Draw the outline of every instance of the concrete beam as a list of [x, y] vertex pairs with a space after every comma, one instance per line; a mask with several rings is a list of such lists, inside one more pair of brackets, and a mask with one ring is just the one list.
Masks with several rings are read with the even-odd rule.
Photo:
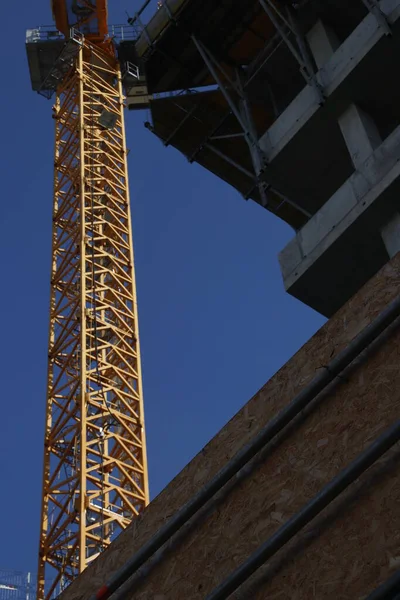
[[394, 257], [400, 250], [400, 214], [395, 212], [395, 215], [382, 227], [381, 232], [382, 238], [386, 249], [390, 258]]
[[339, 47], [340, 46], [340, 42], [335, 33], [330, 27], [326, 25], [319, 19], [306, 36], [307, 41], [318, 69], [321, 69]]
[[378, 130], [372, 118], [355, 104], [351, 104], [348, 108], [339, 118], [339, 125], [355, 169], [358, 169], [380, 144], [382, 140]]
[[279, 255], [279, 260], [286, 291], [324, 315], [330, 317], [351, 297], [395, 254], [400, 250], [400, 216], [397, 212], [400, 193], [400, 125], [382, 143], [309, 221]]
[[[345, 81], [350, 78], [368, 55], [386, 36], [385, 32], [379, 25], [373, 15], [369, 13], [362, 22], [342, 44], [319, 71], [318, 76], [327, 98], [324, 111], [330, 103], [330, 98], [337, 94]], [[305, 125], [313, 119], [321, 108], [310, 85], [305, 87], [260, 139], [260, 144], [267, 157], [269, 162], [273, 161], [292, 141]], [[400, 17], [400, 0], [382, 0], [379, 7], [391, 25], [395, 24]]]

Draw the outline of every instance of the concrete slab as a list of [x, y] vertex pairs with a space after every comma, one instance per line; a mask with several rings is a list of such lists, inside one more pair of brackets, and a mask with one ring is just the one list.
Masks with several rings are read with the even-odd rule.
[[317, 95], [312, 87], [306, 86], [265, 133], [261, 138], [260, 143], [276, 173], [290, 181], [292, 187], [299, 189], [299, 199], [293, 198], [313, 215], [350, 176], [354, 169], [338, 124], [339, 117], [352, 103], [360, 105], [375, 120], [383, 138], [398, 124], [397, 116], [400, 103], [400, 79], [392, 77], [397, 70], [400, 51], [400, 0], [382, 0], [381, 7], [393, 29], [393, 36], [388, 38], [372, 14], [368, 15], [325, 63], [318, 73], [318, 77], [325, 90], [326, 100], [323, 106], [318, 105]]
[[329, 318], [339, 308], [386, 263], [389, 257], [388, 252], [382, 239], [381, 230], [397, 212], [400, 192], [400, 125], [373, 153], [303, 228], [281, 253], [279, 257], [285, 288], [289, 293]]

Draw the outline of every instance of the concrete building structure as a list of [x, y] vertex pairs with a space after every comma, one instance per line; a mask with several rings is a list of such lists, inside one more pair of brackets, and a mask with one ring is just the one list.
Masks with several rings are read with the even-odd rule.
[[[120, 61], [126, 65], [124, 81], [129, 109], [150, 107], [152, 120], [145, 125], [167, 145], [174, 147], [289, 224], [295, 236], [278, 256], [286, 291], [331, 319], [244, 407], [94, 563], [61, 595], [61, 600], [127, 599], [140, 600], [302, 599], [396, 599], [400, 591], [400, 564], [399, 391], [400, 237], [400, 86], [396, 77], [400, 45], [400, 0], [224, 0], [166, 0], [146, 26], [141, 21], [141, 11], [129, 20], [135, 35], [119, 44]], [[38, 88], [46, 67], [39, 61]], [[38, 59], [37, 49], [31, 47], [30, 61]]]
[[382, 267], [397, 249], [398, 198], [400, 145], [399, 112], [400, 88], [395, 76], [400, 46], [400, 2], [396, 0], [356, 0], [350, 3], [346, 0], [289, 2], [264, 0], [234, 3], [169, 0], [142, 31], [138, 41], [122, 45], [122, 52], [147, 73], [147, 88], [133, 86], [128, 96], [129, 108], [136, 108], [138, 88], [147, 93], [153, 121], [147, 125], [167, 145], [173, 145], [191, 160], [198, 162], [238, 189], [247, 198], [251, 198], [289, 223], [297, 234], [279, 256], [284, 285], [288, 292], [326, 316], [330, 316]]
[[[399, 117], [400, 87], [395, 76], [400, 45], [400, 0], [301, 0], [258, 0], [216, 3], [212, 0], [167, 0], [145, 26], [139, 13], [130, 19], [128, 28], [112, 28], [123, 69], [128, 109], [150, 108], [151, 121], [145, 124], [166, 146], [173, 145], [192, 162], [197, 162], [237, 189], [247, 199], [254, 200], [292, 226], [296, 235], [279, 256], [285, 290], [328, 318], [383, 266], [397, 249], [400, 140]], [[53, 27], [28, 31], [27, 48], [33, 89], [51, 96], [76, 50]]]

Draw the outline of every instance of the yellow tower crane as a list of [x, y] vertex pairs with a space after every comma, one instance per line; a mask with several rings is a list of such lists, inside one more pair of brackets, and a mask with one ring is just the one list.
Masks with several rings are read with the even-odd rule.
[[[31, 30], [28, 54], [34, 88], [54, 97], [55, 144], [51, 287], [47, 398], [44, 451], [44, 466], [37, 599], [44, 600], [65, 587], [96, 558], [149, 502], [137, 310], [124, 121], [124, 102], [121, 69], [112, 37], [107, 32], [107, 0], [53, 0], [52, 7], [57, 31]], [[35, 71], [47, 68], [45, 79]], [[51, 46], [54, 57], [50, 60], [46, 53]]]

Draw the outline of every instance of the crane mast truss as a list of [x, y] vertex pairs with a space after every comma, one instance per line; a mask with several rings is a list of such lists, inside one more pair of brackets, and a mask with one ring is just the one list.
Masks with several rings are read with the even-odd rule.
[[[149, 502], [134, 267], [120, 67], [110, 45], [104, 48], [93, 45], [83, 39], [74, 66], [58, 90], [53, 112], [56, 126], [50, 323], [44, 469], [38, 587], [38, 599], [50, 598], [54, 590], [69, 584]], [[45, 591], [45, 579], [54, 581], [53, 586]]]

